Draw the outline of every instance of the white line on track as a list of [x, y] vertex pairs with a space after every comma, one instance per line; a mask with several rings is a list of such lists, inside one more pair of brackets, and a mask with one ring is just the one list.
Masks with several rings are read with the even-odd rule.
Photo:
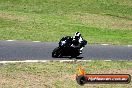
[[[56, 61], [61, 63], [66, 62], [87, 62], [85, 61], [90, 62], [95, 60], [78, 60], [74, 59], [76, 60], [30, 60], [16, 61], [0, 61], [0, 64], [13, 63], [31, 63], [44, 62], [51, 62], [55, 61], [56, 63]], [[108, 62], [113, 61], [111, 60], [102, 60]], [[117, 60], [120, 61], [126, 61], [124, 60]], [[132, 61], [131, 59], [130, 61]]]
[[60, 62], [71, 62], [75, 60], [73, 60], [60, 60]]
[[22, 61], [0, 61], [0, 63], [29, 63], [34, 62], [32, 63], [37, 62], [47, 62], [51, 60], [24, 60]]
[[8, 41], [16, 41], [14, 40], [5, 40]]
[[113, 61], [111, 60], [103, 60], [106, 61]]
[[128, 47], [132, 47], [132, 45], [128, 45]]
[[91, 62], [92, 60], [24, 60], [22, 61], [0, 61], [0, 63], [4, 63], [2, 64], [7, 63], [30, 63], [43, 62], [50, 62], [54, 61], [65, 62], [82, 62], [83, 61], [83, 62], [87, 61]]
[[108, 44], [100, 44], [103, 45], [110, 45]]
[[39, 41], [31, 41], [34, 42], [41, 42]]

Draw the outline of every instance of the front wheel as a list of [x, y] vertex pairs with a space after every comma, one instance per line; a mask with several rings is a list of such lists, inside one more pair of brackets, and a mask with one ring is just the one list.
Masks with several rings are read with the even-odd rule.
[[61, 57], [61, 49], [62, 48], [58, 47], [54, 49], [52, 53], [52, 57], [56, 58]]

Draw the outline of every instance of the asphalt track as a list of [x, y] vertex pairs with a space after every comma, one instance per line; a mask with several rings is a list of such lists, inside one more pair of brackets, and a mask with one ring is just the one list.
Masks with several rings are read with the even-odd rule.
[[[35, 42], [19, 41], [0, 41], [0, 61], [4, 61], [27, 60], [69, 60], [69, 58], [52, 58], [51, 54], [53, 49], [57, 47], [58, 45], [57, 43], [47, 42]], [[88, 45], [84, 48], [83, 53], [83, 54], [79, 56], [81, 57], [76, 59], [87, 60], [132, 60], [132, 46], [122, 45], [119, 46], [115, 45], [100, 45], [94, 44], [92, 45]]]

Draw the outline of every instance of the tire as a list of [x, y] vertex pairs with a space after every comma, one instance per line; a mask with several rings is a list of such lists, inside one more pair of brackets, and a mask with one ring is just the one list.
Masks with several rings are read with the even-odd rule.
[[72, 50], [72, 54], [70, 55], [72, 59], [73, 58], [77, 58], [80, 54], [79, 53], [79, 49], [77, 48], [71, 48]]
[[86, 79], [85, 76], [78, 76], [77, 75], [76, 80], [79, 85], [84, 85], [86, 83]]
[[61, 51], [60, 47], [58, 47], [54, 49], [52, 53], [52, 57], [56, 58], [61, 57]]
[[78, 55], [71, 55], [71, 58], [77, 58]]

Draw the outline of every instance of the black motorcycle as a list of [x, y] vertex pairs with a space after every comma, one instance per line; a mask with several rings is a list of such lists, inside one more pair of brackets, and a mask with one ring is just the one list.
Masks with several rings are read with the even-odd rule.
[[76, 46], [74, 47], [70, 45], [74, 44], [75, 46], [76, 41], [73, 41], [73, 38], [71, 36], [67, 36], [65, 37], [64, 37], [61, 39], [59, 43], [59, 47], [55, 48], [52, 53], [52, 57], [57, 58], [67, 56], [71, 56], [69, 57], [75, 58], [80, 55], [80, 48], [85, 46], [87, 43], [86, 39], [85, 41], [84, 39], [83, 41], [77, 48]]

